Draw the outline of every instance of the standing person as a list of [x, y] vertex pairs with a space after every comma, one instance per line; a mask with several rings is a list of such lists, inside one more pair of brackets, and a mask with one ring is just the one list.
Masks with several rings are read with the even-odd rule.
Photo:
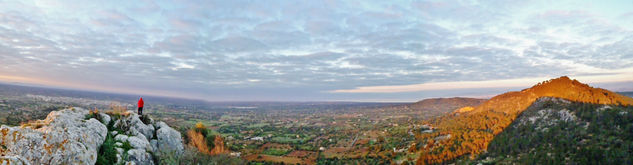
[[142, 98], [141, 96], [138, 102], [138, 113], [141, 117], [142, 116], [142, 112], [144, 104], [144, 102]]

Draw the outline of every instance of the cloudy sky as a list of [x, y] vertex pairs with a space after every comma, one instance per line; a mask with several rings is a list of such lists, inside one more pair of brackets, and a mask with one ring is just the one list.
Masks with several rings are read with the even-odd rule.
[[507, 1], [503, 0], [469, 1], [247, 1], [232, 0], [212, 1], [122, 1], [49, 0], [43, 1], [20, 0], [12, 1], [0, 0], [0, 81], [144, 95], [157, 95], [196, 98], [207, 100], [274, 101], [342, 100], [363, 101], [412, 101], [430, 97], [473, 96], [483, 97], [511, 90], [517, 90], [547, 79], [567, 75], [596, 86], [618, 91], [633, 89], [633, 1]]

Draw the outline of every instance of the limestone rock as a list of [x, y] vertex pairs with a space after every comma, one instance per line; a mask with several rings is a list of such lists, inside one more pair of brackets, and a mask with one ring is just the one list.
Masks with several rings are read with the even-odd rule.
[[158, 122], [157, 125], [161, 128], [156, 131], [157, 139], [158, 150], [162, 152], [174, 152], [179, 155], [183, 153], [184, 149], [182, 140], [181, 135], [179, 132], [168, 126], [163, 122]]
[[152, 147], [152, 152], [154, 153], [158, 153], [158, 141], [156, 139], [152, 139], [151, 141], [150, 139], [150, 144]]
[[[180, 156], [184, 151], [182, 138], [179, 132], [173, 129], [163, 122], [155, 123], [153, 119], [147, 118], [148, 124], [143, 123], [135, 112], [128, 112], [120, 118], [115, 119], [106, 114], [99, 113], [101, 121], [94, 118], [85, 120], [90, 111], [80, 108], [71, 108], [52, 112], [44, 119], [18, 127], [0, 126], [0, 144], [4, 145], [0, 150], [0, 165], [9, 164], [95, 164], [99, 148], [104, 142], [109, 132], [114, 137], [117, 163], [132, 164], [155, 164], [152, 153], [160, 157], [160, 152], [174, 153]], [[114, 122], [114, 127], [121, 130], [108, 130], [105, 123]], [[124, 142], [129, 142], [133, 149], [125, 151], [123, 147]]]
[[162, 122], [157, 122], [155, 125], [156, 129], [164, 128], [165, 127], [169, 127], [166, 123]]
[[118, 135], [116, 135], [114, 139], [118, 141], [124, 142], [128, 140], [126, 139], [130, 138], [126, 135], [120, 134]]
[[58, 111], [54, 111], [50, 113], [45, 120], [41, 120], [18, 127], [0, 126], [0, 143], [5, 144], [5, 149], [1, 152], [4, 156], [18, 159], [23, 161], [27, 164], [94, 164], [96, 161], [98, 149], [105, 139], [107, 134], [107, 127], [95, 119], [83, 120], [88, 113], [87, 110], [79, 108], [71, 108]]
[[135, 136], [132, 136], [127, 139], [127, 140], [133, 148], [138, 149], [140, 149], [144, 151], [152, 151], [151, 145], [150, 145], [149, 141], [147, 141], [143, 135], [139, 135]]
[[99, 114], [101, 118], [101, 122], [106, 125], [109, 123], [110, 123], [111, 119], [112, 118], [108, 115], [104, 113], [99, 113]]
[[128, 158], [129, 162], [131, 162], [135, 164], [152, 165], [154, 164], [152, 156], [144, 150], [140, 149], [132, 149], [127, 152], [128, 154]]

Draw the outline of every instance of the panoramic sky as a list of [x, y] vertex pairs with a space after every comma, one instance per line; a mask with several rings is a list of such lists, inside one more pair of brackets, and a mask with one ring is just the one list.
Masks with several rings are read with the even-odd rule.
[[518, 90], [547, 79], [566, 75], [592, 85], [618, 91], [633, 90], [633, 1], [532, 1], [487, 0], [483, 1], [365, 1], [248, 1], [232, 0], [210, 1], [124, 1], [48, 0], [42, 1], [20, 0], [11, 1], [0, 0], [0, 81], [7, 82], [144, 95], [172, 96], [218, 101], [413, 101], [431, 97], [447, 97], [458, 96], [485, 97], [511, 90]]

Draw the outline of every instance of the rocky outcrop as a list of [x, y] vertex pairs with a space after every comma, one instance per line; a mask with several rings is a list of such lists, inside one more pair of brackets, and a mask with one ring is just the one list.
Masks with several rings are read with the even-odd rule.
[[128, 113], [127, 117], [121, 119], [116, 121], [114, 125], [114, 127], [120, 128], [126, 131], [126, 133], [132, 135], [136, 136], [137, 135], [141, 135], [145, 136], [146, 139], [152, 139], [155, 131], [154, 126], [150, 123], [146, 124], [142, 122], [138, 114], [134, 113], [135, 112], [128, 111]]
[[[114, 152], [116, 152], [116, 162], [126, 164], [156, 164], [154, 156], [160, 156], [164, 153], [180, 156], [184, 151], [183, 143], [180, 133], [163, 122], [155, 122], [150, 118], [143, 120], [135, 113], [130, 111], [112, 116], [104, 113], [91, 113], [87, 110], [80, 108], [70, 108], [51, 112], [45, 120], [41, 120], [15, 127], [0, 126], [0, 165], [9, 164], [96, 164], [100, 147], [107, 141], [114, 145]], [[109, 131], [107, 125], [111, 127]]]
[[180, 133], [163, 122], [156, 122], [150, 118], [144, 120], [148, 123], [144, 123], [140, 116], [134, 112], [128, 111], [126, 116], [124, 116], [117, 120], [115, 120], [113, 126], [122, 133], [113, 130], [111, 133], [115, 141], [122, 144], [127, 142], [132, 148], [128, 150], [124, 150], [122, 145], [116, 147], [118, 153], [117, 157], [121, 157], [122, 161], [126, 164], [155, 164], [153, 156], [160, 156], [164, 153], [173, 154], [178, 156], [182, 154], [184, 150], [182, 139]]
[[2, 146], [0, 150], [0, 162], [6, 161], [10, 164], [94, 164], [96, 160], [99, 147], [104, 141], [108, 131], [105, 125], [94, 119], [84, 120], [89, 111], [79, 108], [70, 108], [51, 112], [45, 120], [41, 120], [18, 127], [9, 127], [4, 125], [0, 127], [0, 143]]

